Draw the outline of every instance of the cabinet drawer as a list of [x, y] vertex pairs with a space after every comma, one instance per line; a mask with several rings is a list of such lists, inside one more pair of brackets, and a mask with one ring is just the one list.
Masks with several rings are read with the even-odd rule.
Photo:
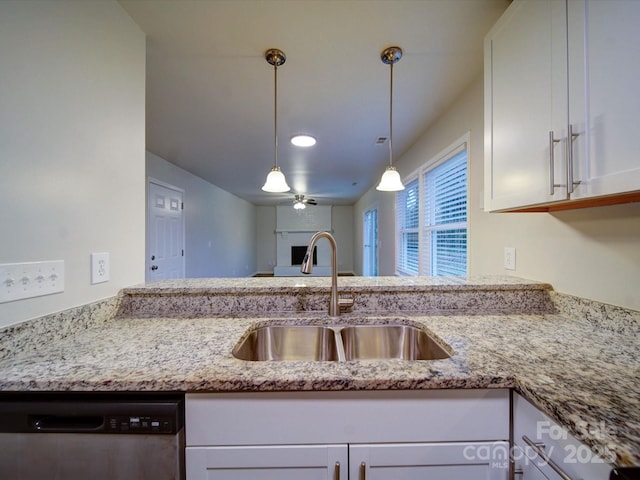
[[509, 428], [509, 390], [426, 390], [420, 391], [322, 392], [224, 393], [186, 394], [186, 436], [188, 446], [217, 445], [315, 444], [353, 443], [508, 440]]
[[495, 442], [470, 442], [357, 445], [349, 445], [349, 479], [385, 480], [396, 479], [410, 480], [417, 479], [441, 480], [460, 479], [487, 480], [508, 480], [508, 452], [509, 444], [505, 440]]
[[536, 445], [572, 479], [593, 480], [607, 480], [612, 467], [603, 460], [607, 458], [607, 453], [600, 455], [574, 437], [566, 430], [534, 406], [520, 395], [514, 395], [514, 447], [512, 452], [515, 462], [515, 468], [524, 472], [524, 479], [537, 478], [546, 478], [550, 480], [559, 480], [563, 478], [526, 442], [525, 438]]
[[348, 453], [346, 445], [276, 445], [272, 446], [212, 447], [187, 447], [186, 452], [186, 480], [244, 480], [248, 479], [273, 480], [322, 480], [347, 478], [348, 470]]

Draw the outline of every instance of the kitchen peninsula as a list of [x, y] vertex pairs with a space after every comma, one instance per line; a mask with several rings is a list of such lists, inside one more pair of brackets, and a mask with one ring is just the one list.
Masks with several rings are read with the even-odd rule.
[[[329, 291], [329, 278], [312, 278], [252, 278], [161, 281], [124, 289], [118, 297], [3, 329], [0, 351], [0, 390], [4, 392], [105, 391], [253, 392], [466, 389], [513, 389], [598, 452], [605, 449], [614, 453], [616, 466], [640, 465], [640, 358], [638, 353], [639, 313], [556, 293], [550, 285], [509, 277], [446, 278], [340, 277], [340, 295], [354, 295], [354, 310], [333, 319], [326, 314]], [[249, 329], [273, 323], [331, 325], [374, 323], [408, 324], [425, 328], [454, 351], [452, 358], [429, 361], [341, 361], [249, 362], [234, 358], [231, 351]]]

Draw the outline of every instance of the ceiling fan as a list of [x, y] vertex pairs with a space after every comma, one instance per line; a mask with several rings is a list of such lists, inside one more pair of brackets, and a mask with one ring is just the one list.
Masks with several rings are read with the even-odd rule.
[[317, 203], [315, 199], [309, 198], [305, 198], [305, 196], [301, 194], [295, 194], [294, 196], [293, 203], [294, 209], [298, 209], [297, 210], [306, 208], [306, 205], [317, 205]]

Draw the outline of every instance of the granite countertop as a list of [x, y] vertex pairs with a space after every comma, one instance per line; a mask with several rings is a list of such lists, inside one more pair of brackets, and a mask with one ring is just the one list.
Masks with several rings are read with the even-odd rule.
[[[466, 388], [514, 388], [550, 416], [597, 450], [615, 452], [617, 466], [640, 465], [640, 356], [638, 352], [637, 316], [633, 311], [611, 327], [591, 313], [599, 308], [558, 297], [548, 285], [507, 280], [475, 281], [417, 281], [421, 288], [472, 289], [483, 283], [485, 289], [538, 289], [553, 298], [554, 310], [530, 313], [471, 313], [449, 312], [445, 315], [411, 311], [390, 314], [386, 312], [352, 312], [334, 320], [321, 311], [297, 312], [277, 312], [266, 315], [176, 317], [112, 315], [34, 348], [14, 348], [0, 359], [0, 391], [175, 391], [194, 392], [217, 391], [272, 391]], [[236, 359], [231, 354], [233, 347], [249, 328], [270, 323], [296, 323], [301, 322], [323, 324], [376, 323], [402, 323], [422, 326], [452, 347], [454, 354], [450, 359], [430, 361], [276, 362], [249, 362]], [[166, 282], [127, 289], [129, 295], [194, 292], [187, 285]], [[233, 291], [232, 280], [215, 282], [187, 282], [209, 296], [217, 287]], [[383, 289], [404, 288], [408, 282], [402, 279], [360, 286]], [[291, 278], [272, 288], [291, 289]], [[326, 287], [326, 279], [310, 279], [320, 288]], [[253, 288], [265, 288], [259, 281]], [[348, 282], [340, 278], [341, 287]]]
[[[330, 278], [325, 276], [301, 276], [299, 277], [267, 277], [213, 278], [181, 279], [177, 280], [169, 279], [150, 282], [125, 288], [124, 292], [134, 294], [167, 294], [180, 293], [197, 294], [209, 292], [218, 294], [225, 293], [237, 294], [241, 293], [270, 292], [268, 293], [289, 292], [293, 289], [318, 291], [329, 290], [331, 286]], [[530, 290], [535, 289], [550, 289], [550, 284], [527, 280], [511, 276], [472, 276], [450, 277], [411, 277], [385, 276], [375, 277], [341, 276], [338, 281], [341, 293], [353, 291], [409, 291], [414, 292], [418, 289], [432, 291], [457, 291], [487, 289], [495, 290], [512, 289]]]

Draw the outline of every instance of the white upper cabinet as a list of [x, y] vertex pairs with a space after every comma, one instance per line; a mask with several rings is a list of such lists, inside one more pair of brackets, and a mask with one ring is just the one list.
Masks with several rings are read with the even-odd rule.
[[640, 134], [640, 92], [637, 79], [640, 75], [640, 3], [636, 0], [568, 0], [569, 58], [569, 117], [574, 133], [580, 134], [573, 142], [574, 181], [580, 181], [571, 194], [571, 199], [584, 198], [640, 190], [640, 149], [638, 145]]
[[632, 85], [640, 70], [640, 36], [633, 30], [640, 20], [640, 2], [633, 0], [515, 0], [485, 39], [485, 204], [488, 211], [508, 210], [563, 203], [581, 199], [620, 194], [640, 190], [640, 152], [634, 141], [640, 130], [633, 114], [640, 111], [640, 96]]
[[551, 156], [555, 155], [554, 183], [559, 183], [562, 174], [559, 155], [563, 146], [556, 144], [550, 151], [549, 134], [554, 131], [554, 138], [561, 139], [566, 125], [566, 47], [566, 10], [560, 1], [553, 0], [534, 0], [513, 3], [485, 39], [485, 174], [486, 207], [491, 211], [566, 199], [566, 188], [554, 188], [551, 193]]

